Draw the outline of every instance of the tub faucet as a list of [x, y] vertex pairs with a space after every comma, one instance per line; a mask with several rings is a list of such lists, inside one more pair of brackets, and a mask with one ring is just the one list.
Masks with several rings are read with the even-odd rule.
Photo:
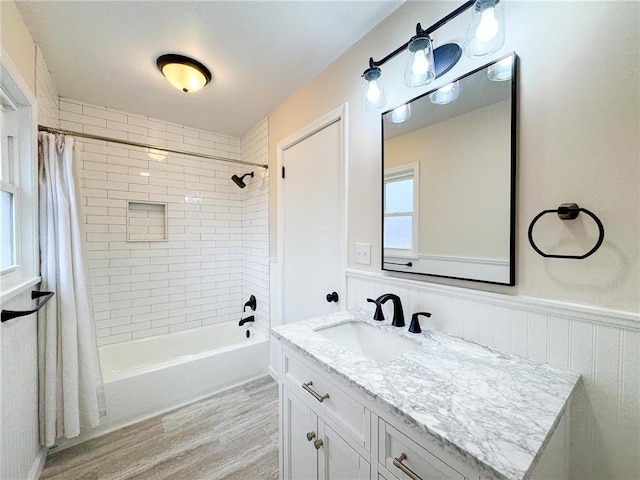
[[403, 310], [400, 298], [394, 294], [389, 293], [382, 295], [375, 300], [375, 303], [382, 304], [386, 303], [388, 300], [392, 300], [394, 307], [394, 309], [392, 325], [396, 327], [402, 327], [405, 325], [404, 318]]
[[253, 315], [249, 316], [240, 320], [238, 325], [241, 326], [242, 326], [246, 323], [255, 321], [255, 319]]

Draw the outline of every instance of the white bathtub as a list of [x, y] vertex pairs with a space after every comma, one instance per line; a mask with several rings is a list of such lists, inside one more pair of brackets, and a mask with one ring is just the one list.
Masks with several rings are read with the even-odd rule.
[[60, 439], [57, 449], [62, 449], [194, 401], [225, 389], [265, 375], [268, 371], [269, 342], [265, 336], [251, 328], [251, 337], [245, 338], [246, 328], [239, 328], [236, 322], [227, 322], [209, 326], [99, 347], [106, 397], [107, 415], [101, 419], [101, 426], [72, 440]]

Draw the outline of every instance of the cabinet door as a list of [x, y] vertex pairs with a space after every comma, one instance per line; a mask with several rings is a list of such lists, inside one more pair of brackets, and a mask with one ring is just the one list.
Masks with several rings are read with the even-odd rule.
[[323, 444], [319, 451], [318, 463], [319, 465], [319, 479], [326, 480], [364, 480], [370, 478], [370, 464], [363, 458], [342, 438], [332, 429], [320, 420], [319, 426], [322, 433], [322, 437]]
[[314, 441], [320, 438], [317, 427], [318, 422], [315, 413], [291, 392], [285, 388], [283, 394], [283, 478], [287, 480], [318, 480], [318, 470], [317, 451], [314, 445]]

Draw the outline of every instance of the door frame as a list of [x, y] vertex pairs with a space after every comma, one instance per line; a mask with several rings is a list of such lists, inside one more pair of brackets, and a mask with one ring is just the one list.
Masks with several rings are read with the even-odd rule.
[[284, 310], [284, 182], [281, 174], [286, 150], [292, 147], [323, 129], [337, 122], [341, 121], [340, 153], [339, 158], [341, 175], [339, 188], [340, 194], [340, 231], [341, 247], [339, 252], [340, 262], [339, 276], [340, 280], [341, 301], [346, 302], [346, 274], [348, 247], [347, 241], [348, 199], [348, 103], [345, 102], [277, 143], [277, 173], [278, 177], [277, 194], [277, 278], [274, 286], [277, 285], [277, 289], [270, 289], [274, 294], [272, 298], [272, 307], [271, 327], [282, 325], [282, 314]]

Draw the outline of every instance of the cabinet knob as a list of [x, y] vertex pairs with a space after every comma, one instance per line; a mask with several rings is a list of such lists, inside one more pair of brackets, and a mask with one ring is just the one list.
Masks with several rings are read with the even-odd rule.
[[323, 442], [322, 439], [318, 439], [314, 441], [314, 447], [318, 450], [323, 446]]
[[312, 441], [316, 436], [315, 432], [308, 432], [306, 435], [306, 437], [308, 441]]

